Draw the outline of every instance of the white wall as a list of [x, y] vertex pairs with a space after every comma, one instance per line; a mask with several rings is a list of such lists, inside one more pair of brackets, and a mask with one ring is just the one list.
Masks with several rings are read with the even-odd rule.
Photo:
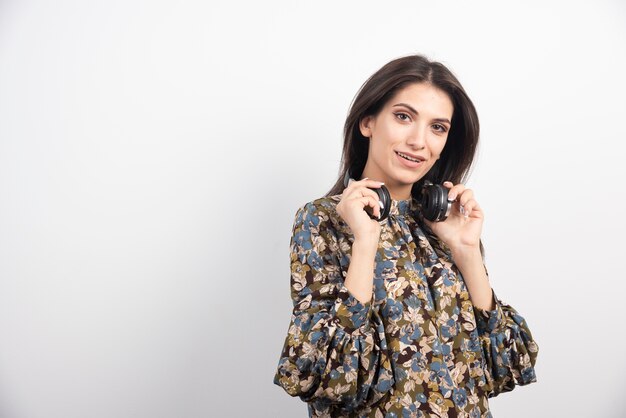
[[493, 288], [526, 318], [539, 345], [538, 382], [491, 400], [495, 417], [618, 417], [626, 414], [623, 389], [626, 366], [623, 310], [624, 278], [624, 180], [626, 64], [626, 7], [622, 1], [556, 2], [347, 1], [177, 2], [128, 0], [86, 1], [3, 0], [0, 4], [0, 416], [8, 418], [113, 418], [287, 417], [306, 416], [306, 406], [271, 382], [290, 320], [288, 246], [294, 213], [300, 205], [324, 194], [335, 180], [339, 166], [342, 123], [354, 94], [368, 76], [393, 57], [420, 52], [451, 67], [477, 105], [482, 127], [480, 158], [470, 183], [487, 215], [483, 236]]

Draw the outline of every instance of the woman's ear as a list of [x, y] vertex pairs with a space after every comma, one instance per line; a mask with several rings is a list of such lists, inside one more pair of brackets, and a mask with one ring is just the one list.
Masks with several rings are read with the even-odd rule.
[[373, 135], [371, 135], [371, 130], [370, 125], [372, 117], [370, 116], [366, 116], [362, 118], [361, 118], [359, 122], [359, 128], [361, 133], [364, 137], [369, 138]]

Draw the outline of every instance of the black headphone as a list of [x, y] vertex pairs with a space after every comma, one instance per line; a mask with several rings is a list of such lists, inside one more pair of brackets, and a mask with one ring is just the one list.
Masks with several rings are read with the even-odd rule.
[[[367, 207], [364, 209], [372, 219], [376, 220], [381, 221], [387, 218], [389, 214], [391, 207], [391, 197], [389, 192], [387, 188], [383, 184], [378, 188], [369, 188], [374, 191], [378, 194], [379, 200], [382, 204], [380, 219], [377, 219], [375, 215], [372, 213], [371, 208]], [[354, 179], [351, 174], [351, 169], [348, 169], [344, 177], [344, 186], [347, 187], [350, 179]]]
[[[418, 204], [425, 219], [435, 222], [444, 221], [450, 213], [452, 202], [448, 200], [448, 189], [439, 184], [434, 184], [426, 179], [421, 187], [420, 196]], [[371, 208], [367, 207], [364, 209], [372, 219], [380, 221], [386, 219], [389, 214], [391, 206], [391, 197], [387, 188], [383, 184], [378, 188], [369, 188], [378, 194], [379, 200], [382, 204], [381, 215], [380, 219], [376, 219], [375, 215], [371, 212]], [[348, 186], [350, 179], [354, 179], [352, 175], [352, 169], [348, 168], [343, 181], [344, 187]]]
[[426, 179], [423, 184], [421, 189], [419, 206], [425, 219], [435, 222], [443, 221], [447, 218], [451, 211], [452, 201], [448, 201], [448, 189], [439, 184], [434, 184]]

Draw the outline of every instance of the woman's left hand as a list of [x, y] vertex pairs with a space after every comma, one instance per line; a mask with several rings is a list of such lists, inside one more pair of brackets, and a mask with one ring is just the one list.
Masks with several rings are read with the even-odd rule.
[[438, 222], [424, 221], [437, 236], [440, 239], [450, 248], [453, 253], [479, 249], [484, 214], [474, 196], [472, 190], [467, 188], [462, 184], [453, 185], [452, 182], [446, 181], [443, 186], [448, 188], [449, 201], [454, 199], [450, 213], [446, 220]]

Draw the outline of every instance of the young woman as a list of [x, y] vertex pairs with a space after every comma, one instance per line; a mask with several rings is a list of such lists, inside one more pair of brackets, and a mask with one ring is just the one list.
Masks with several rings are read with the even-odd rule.
[[[358, 92], [345, 123], [342, 167], [337, 182], [325, 196], [304, 204], [296, 212], [291, 243], [291, 293], [294, 309], [274, 383], [307, 402], [310, 417], [490, 417], [488, 398], [537, 380], [534, 369], [538, 348], [524, 319], [509, 305], [500, 300], [492, 291], [484, 263], [480, 238], [484, 214], [473, 193], [463, 184], [474, 158], [479, 135], [477, 111], [456, 77], [443, 65], [416, 54], [393, 60], [370, 77]], [[446, 187], [452, 211], [444, 221], [432, 222], [424, 218], [419, 202], [425, 180]], [[390, 215], [378, 222], [381, 208], [376, 190], [384, 183], [391, 197]], [[344, 179], [347, 174], [354, 178], [346, 187]]]

